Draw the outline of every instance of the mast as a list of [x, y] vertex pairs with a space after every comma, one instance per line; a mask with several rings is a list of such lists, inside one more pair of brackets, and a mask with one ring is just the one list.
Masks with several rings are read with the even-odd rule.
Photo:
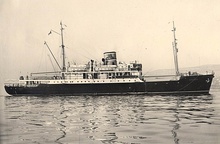
[[65, 51], [64, 47], [65, 49], [63, 38], [63, 32], [64, 28], [63, 27], [62, 22], [60, 22], [61, 28], [61, 40], [62, 44], [61, 45], [62, 49], [63, 63], [62, 70], [64, 73], [66, 69], [65, 62]]
[[174, 25], [174, 20], [173, 23], [173, 31], [172, 29], [174, 37], [174, 41], [172, 42], [173, 48], [174, 59], [175, 69], [176, 75], [180, 75], [178, 65], [178, 58], [177, 54], [178, 50], [177, 45], [177, 40], [175, 34], [176, 29]]

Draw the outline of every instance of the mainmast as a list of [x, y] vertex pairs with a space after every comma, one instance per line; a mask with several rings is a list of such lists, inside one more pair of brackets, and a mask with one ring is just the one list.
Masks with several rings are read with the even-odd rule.
[[174, 25], [174, 20], [173, 23], [173, 28], [172, 32], [173, 30], [174, 40], [172, 44], [173, 44], [173, 49], [174, 59], [175, 67], [176, 75], [180, 75], [178, 65], [178, 58], [177, 54], [178, 50], [177, 45], [177, 40], [175, 34], [176, 29]]
[[63, 32], [64, 28], [63, 27], [62, 22], [60, 22], [61, 28], [61, 40], [62, 44], [61, 45], [62, 49], [63, 63], [62, 70], [64, 73], [66, 69], [65, 62], [65, 51], [64, 47], [65, 49], [63, 38]]

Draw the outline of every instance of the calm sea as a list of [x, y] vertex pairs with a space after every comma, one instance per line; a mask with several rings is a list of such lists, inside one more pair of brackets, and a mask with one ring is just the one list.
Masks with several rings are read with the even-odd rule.
[[211, 95], [195, 96], [162, 96], [158, 95], [150, 96], [137, 96], [133, 95], [119, 96], [61, 96], [40, 97], [22, 96], [17, 97], [7, 96], [1, 96], [0, 99], [0, 144], [29, 144], [33, 143], [42, 144], [48, 143], [69, 144], [149, 144], [159, 143], [168, 144], [215, 144], [220, 143], [220, 90], [215, 89], [211, 91]]

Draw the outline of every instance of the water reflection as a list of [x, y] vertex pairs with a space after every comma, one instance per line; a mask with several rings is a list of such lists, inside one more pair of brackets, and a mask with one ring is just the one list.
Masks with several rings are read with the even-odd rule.
[[[5, 97], [5, 106], [4, 110], [7, 127], [4, 132], [8, 134], [8, 139], [10, 139], [10, 143], [16, 142], [25, 143], [46, 143], [95, 143], [138, 143], [142, 144], [149, 143], [176, 143], [174, 144], [195, 142], [199, 141], [199, 143], [206, 139], [208, 131], [197, 134], [200, 129], [219, 129], [219, 124], [217, 121], [220, 115], [216, 115], [213, 103], [213, 95], [195, 96], [156, 96], [99, 96], [95, 97], [89, 96], [72, 96], [62, 97], [58, 96], [44, 97]], [[198, 139], [191, 138], [191, 135]]]
[[180, 108], [180, 102], [181, 102], [180, 98], [177, 98], [176, 107], [173, 111], [174, 113], [174, 124], [175, 122], [173, 129], [171, 130], [174, 140], [175, 144], [179, 144], [179, 139], [177, 133], [177, 132], [180, 127], [179, 121], [180, 121], [179, 117], [179, 113], [178, 109]]
[[[211, 105], [213, 102], [213, 96], [211, 95], [206, 95], [204, 96], [187, 96], [177, 97], [176, 100], [176, 108], [173, 110], [175, 119], [174, 121], [175, 123], [173, 128], [171, 132], [172, 132], [175, 144], [179, 144], [178, 132], [181, 127], [184, 123], [180, 121], [190, 120], [191, 121], [189, 124], [201, 123], [199, 122], [210, 124], [208, 121], [209, 121], [209, 117], [210, 118], [214, 115], [213, 112], [214, 110]], [[201, 114], [198, 114], [198, 112], [201, 112]]]
[[[56, 139], [55, 142], [61, 144], [63, 144], [59, 141], [64, 138], [65, 138], [66, 134], [66, 130], [65, 121], [61, 120], [64, 119], [68, 118], [68, 117], [66, 114], [64, 117], [63, 115], [61, 119], [56, 117], [54, 117], [58, 122], [58, 123], [60, 127], [58, 128], [61, 133], [61, 136]], [[64, 103], [64, 101], [65, 99], [61, 97], [60, 106], [60, 115], [62, 115], [66, 112], [64, 111], [67, 111], [64, 106], [65, 101]]]

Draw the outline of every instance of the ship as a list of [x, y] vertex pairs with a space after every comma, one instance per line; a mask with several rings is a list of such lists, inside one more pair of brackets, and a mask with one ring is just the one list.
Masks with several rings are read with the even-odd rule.
[[[61, 21], [60, 26], [61, 26], [60, 30], [62, 54], [62, 67], [56, 62], [60, 69], [59, 71], [49, 72], [45, 72], [31, 73], [28, 77], [20, 76], [17, 82], [5, 82], [4, 86], [5, 90], [9, 95], [16, 96], [22, 96], [26, 95], [31, 96], [42, 95], [40, 96], [55, 95], [71, 95], [71, 96], [88, 95], [153, 95], [157, 94], [164, 95], [180, 95], [209, 94], [212, 81], [214, 77], [214, 72], [202, 74], [195, 72], [180, 73], [178, 68], [177, 47], [177, 40], [175, 34], [176, 29], [173, 21], [173, 30], [174, 40], [172, 43], [174, 57], [175, 71], [175, 75], [163, 75], [151, 76], [143, 75], [142, 70], [142, 64], [137, 61], [129, 62], [131, 63], [118, 62], [116, 52], [112, 51], [104, 52], [103, 58], [98, 62], [91, 59], [88, 63], [79, 65], [74, 63], [68, 63], [66, 66], [65, 57], [65, 48], [63, 38], [63, 33], [64, 27]], [[54, 56], [46, 42], [45, 43], [53, 56], [56, 61]]]

